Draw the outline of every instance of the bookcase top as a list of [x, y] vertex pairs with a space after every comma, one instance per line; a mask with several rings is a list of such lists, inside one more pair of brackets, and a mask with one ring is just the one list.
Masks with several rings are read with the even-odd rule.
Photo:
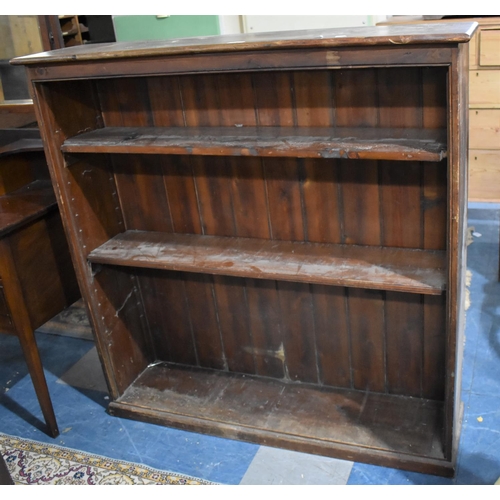
[[254, 33], [160, 40], [154, 40], [81, 45], [14, 58], [10, 63], [20, 65], [54, 64], [117, 59], [158, 57], [171, 55], [251, 51], [266, 51], [280, 49], [296, 49], [375, 46], [465, 43], [469, 41], [477, 28], [478, 22], [445, 22], [441, 23], [361, 27]]

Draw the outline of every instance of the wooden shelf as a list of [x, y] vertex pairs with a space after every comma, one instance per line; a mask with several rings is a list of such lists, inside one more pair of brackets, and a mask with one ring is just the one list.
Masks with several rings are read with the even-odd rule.
[[24, 129], [17, 129], [0, 129], [0, 157], [26, 152], [39, 151], [43, 151], [43, 145], [38, 129], [32, 129], [28, 128]]
[[14, 192], [0, 197], [0, 237], [20, 227], [30, 221], [40, 217], [52, 210], [58, 209], [51, 181], [37, 180]]
[[90, 253], [88, 259], [93, 263], [191, 272], [330, 285], [399, 291], [435, 295], [441, 294], [446, 285], [445, 262], [445, 252], [395, 248], [326, 244], [184, 234], [174, 234], [140, 231], [127, 231], [116, 236]]
[[363, 455], [365, 462], [367, 454], [373, 457], [387, 452], [404, 454], [409, 461], [424, 457], [438, 461], [444, 459], [441, 442], [443, 403], [424, 399], [314, 386], [240, 374], [163, 363], [150, 365], [118, 399], [110, 404], [110, 411], [114, 414], [131, 417], [147, 408], [147, 419], [152, 422], [261, 443], [263, 431], [268, 443], [292, 448], [298, 444], [307, 446], [308, 451], [318, 453], [339, 455], [339, 449], [352, 458]]
[[446, 131], [439, 129], [435, 130], [423, 129], [348, 128], [266, 127], [212, 127], [208, 128], [186, 127], [169, 128], [155, 127], [142, 128], [122, 127], [107, 127], [68, 138], [61, 147], [64, 153], [121, 153], [198, 155], [235, 156], [260, 156], [318, 158], [342, 158], [378, 160], [439, 161], [446, 157]]

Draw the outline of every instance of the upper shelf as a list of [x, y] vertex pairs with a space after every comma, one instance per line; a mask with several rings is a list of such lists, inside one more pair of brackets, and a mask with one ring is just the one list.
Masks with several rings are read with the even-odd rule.
[[133, 128], [129, 127], [111, 127], [99, 129], [69, 138], [62, 146], [62, 151], [66, 153], [120, 153], [239, 156], [372, 159], [371, 160], [439, 161], [446, 157], [446, 131], [441, 129], [334, 128], [280, 127], [236, 127], [178, 127], [174, 128], [160, 127]]
[[340, 28], [239, 34], [136, 42], [123, 42], [74, 47], [18, 57], [11, 62], [15, 64], [54, 64], [65, 62], [91, 61], [162, 56], [172, 54], [215, 53], [283, 49], [374, 46], [414, 45], [427, 44], [451, 44], [468, 42], [479, 24], [475, 22], [466, 21], [453, 23], [447, 22], [433, 24], [382, 26]]
[[285, 281], [408, 292], [435, 295], [441, 294], [445, 288], [446, 278], [445, 252], [397, 248], [326, 244], [187, 234], [175, 234], [140, 231], [127, 231], [116, 236], [90, 253], [88, 259], [92, 263], [169, 270]]

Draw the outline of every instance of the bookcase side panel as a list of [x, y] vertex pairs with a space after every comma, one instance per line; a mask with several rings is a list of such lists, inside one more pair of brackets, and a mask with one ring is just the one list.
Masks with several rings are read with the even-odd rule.
[[457, 457], [457, 451], [463, 413], [463, 404], [460, 397], [461, 391], [461, 371], [463, 352], [465, 321], [465, 306], [466, 237], [467, 223], [468, 147], [468, 46], [460, 44], [453, 50], [453, 61], [449, 71], [448, 90], [449, 163], [448, 168], [449, 176], [448, 195], [449, 199], [448, 214], [448, 248], [449, 255], [447, 319], [446, 372], [444, 439], [444, 447], [447, 458], [454, 463]]
[[[142, 319], [134, 326], [135, 330], [129, 329], [130, 322], [118, 322], [114, 329], [111, 343], [104, 333], [109, 330], [103, 321], [106, 317], [118, 317], [115, 306], [121, 293], [136, 295], [137, 289], [128, 277], [119, 277], [115, 283], [118, 287], [99, 297], [99, 288], [94, 281], [93, 272], [86, 259], [88, 253], [123, 230], [123, 220], [115, 185], [108, 158], [104, 155], [89, 157], [62, 156], [60, 146], [67, 137], [76, 134], [81, 130], [98, 128], [102, 125], [96, 91], [92, 81], [42, 82], [34, 85], [34, 97], [48, 163], [70, 248], [80, 288], [85, 299], [111, 396], [115, 399], [147, 365], [149, 356], [147, 346], [142, 342], [135, 342], [130, 339], [146, 337]], [[120, 368], [124, 351], [133, 362], [126, 370]], [[130, 345], [130, 349], [120, 350], [119, 345]]]

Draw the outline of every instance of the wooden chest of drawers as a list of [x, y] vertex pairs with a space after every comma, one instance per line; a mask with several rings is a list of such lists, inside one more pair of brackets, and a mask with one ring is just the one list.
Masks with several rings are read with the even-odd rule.
[[470, 120], [469, 164], [470, 172], [469, 201], [477, 201], [500, 202], [500, 17], [492, 19], [482, 20], [470, 47], [470, 87], [469, 98]]
[[[469, 201], [484, 202], [500, 202], [500, 17], [471, 17], [467, 19], [478, 22], [478, 28], [469, 45], [469, 105], [470, 115], [469, 122], [470, 126], [469, 137]], [[379, 24], [384, 25], [419, 23], [425, 22], [430, 25], [454, 20], [423, 21], [418, 17], [394, 16], [390, 20]]]

